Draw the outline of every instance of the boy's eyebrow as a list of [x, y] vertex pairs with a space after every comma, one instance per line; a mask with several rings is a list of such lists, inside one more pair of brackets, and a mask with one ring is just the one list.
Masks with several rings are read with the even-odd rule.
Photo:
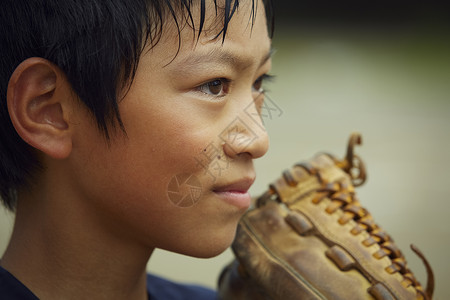
[[[197, 54], [191, 55], [182, 60], [180, 63], [181, 68], [186, 69], [202, 64], [215, 62], [219, 62], [225, 64], [229, 64], [235, 66], [242, 70], [246, 69], [253, 65], [252, 57], [250, 56], [246, 57], [237, 55], [233, 52], [228, 50], [223, 50], [223, 48], [215, 48], [206, 53]], [[273, 48], [270, 48], [268, 52], [263, 57], [258, 67], [263, 66], [271, 57], [274, 52], [275, 52]]]

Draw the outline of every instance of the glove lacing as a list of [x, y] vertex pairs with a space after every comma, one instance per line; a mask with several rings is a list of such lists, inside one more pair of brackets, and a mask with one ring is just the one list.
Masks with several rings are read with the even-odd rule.
[[[381, 249], [372, 255], [377, 259], [381, 259], [386, 256], [390, 258], [392, 264], [385, 269], [389, 274], [400, 273], [403, 277], [402, 285], [406, 288], [413, 286], [417, 293], [418, 299], [423, 299], [427, 300], [432, 299], [434, 288], [434, 275], [431, 266], [420, 250], [415, 245], [410, 245], [411, 249], [420, 257], [424, 264], [427, 272], [427, 287], [425, 291], [408, 267], [404, 256], [394, 243], [392, 238], [374, 222], [373, 218], [367, 210], [361, 206], [354, 192], [354, 187], [362, 185], [365, 181], [367, 176], [364, 164], [360, 158], [354, 152], [354, 146], [361, 144], [362, 140], [360, 134], [354, 133], [350, 138], [345, 159], [341, 161], [330, 155], [338, 167], [344, 170], [351, 178], [352, 184], [341, 182], [326, 182], [322, 177], [319, 170], [306, 163], [299, 163], [295, 166], [304, 168], [309, 174], [317, 177], [321, 187], [316, 191], [317, 195], [312, 201], [317, 204], [326, 198], [331, 200], [330, 205], [326, 208], [326, 212], [331, 214], [341, 209], [344, 213], [338, 222], [343, 225], [352, 220], [357, 224], [350, 233], [357, 235], [365, 230], [370, 236], [362, 243], [367, 247], [377, 243]], [[266, 194], [259, 198], [261, 204], [270, 198], [280, 201], [273, 185]], [[288, 170], [283, 173], [283, 178], [288, 185], [293, 187], [299, 184]]]

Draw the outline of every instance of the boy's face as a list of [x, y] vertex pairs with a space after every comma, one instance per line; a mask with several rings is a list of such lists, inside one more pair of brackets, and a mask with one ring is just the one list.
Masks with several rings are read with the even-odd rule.
[[247, 191], [255, 178], [252, 160], [265, 154], [268, 147], [267, 135], [257, 114], [263, 98], [258, 92], [261, 76], [270, 71], [270, 44], [263, 5], [259, 2], [254, 26], [249, 22], [251, 11], [249, 1], [242, 1], [229, 26], [225, 41], [220, 38], [212, 40], [221, 24], [215, 16], [215, 7], [207, 7], [205, 30], [197, 43], [190, 26], [184, 26], [181, 32], [182, 43], [178, 55], [178, 36], [175, 26], [169, 22], [159, 43], [152, 49], [143, 52], [134, 81], [119, 107], [128, 138], [116, 137], [108, 148], [99, 132], [92, 132], [93, 120], [88, 126], [82, 120], [75, 126], [81, 126], [74, 142], [71, 165], [73, 170], [75, 191], [105, 228], [115, 235], [147, 248], [157, 247], [194, 256], [207, 257], [219, 254], [232, 242], [238, 221], [249, 205], [250, 197]]

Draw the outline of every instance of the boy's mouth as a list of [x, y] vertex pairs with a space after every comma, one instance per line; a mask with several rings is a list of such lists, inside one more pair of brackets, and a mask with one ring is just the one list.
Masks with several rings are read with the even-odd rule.
[[251, 202], [251, 197], [248, 191], [255, 179], [254, 177], [245, 177], [227, 184], [217, 186], [212, 189], [213, 192], [226, 202], [241, 209], [246, 209], [250, 206]]

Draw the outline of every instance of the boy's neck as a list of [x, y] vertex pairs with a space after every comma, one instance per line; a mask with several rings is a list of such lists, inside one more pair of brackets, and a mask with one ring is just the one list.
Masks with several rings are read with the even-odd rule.
[[[153, 250], [129, 243], [107, 232], [96, 220], [96, 216], [91, 215], [88, 210], [79, 205], [79, 201], [66, 201], [71, 193], [66, 193], [63, 201], [56, 188], [51, 193], [41, 192], [37, 194], [32, 191], [20, 194], [13, 233], [6, 251], [1, 261], [2, 266], [15, 276], [39, 298], [48, 299], [147, 299], [146, 280], [146, 264]], [[68, 203], [77, 203], [77, 205], [67, 206]], [[58, 201], [66, 206], [59, 207]]]

